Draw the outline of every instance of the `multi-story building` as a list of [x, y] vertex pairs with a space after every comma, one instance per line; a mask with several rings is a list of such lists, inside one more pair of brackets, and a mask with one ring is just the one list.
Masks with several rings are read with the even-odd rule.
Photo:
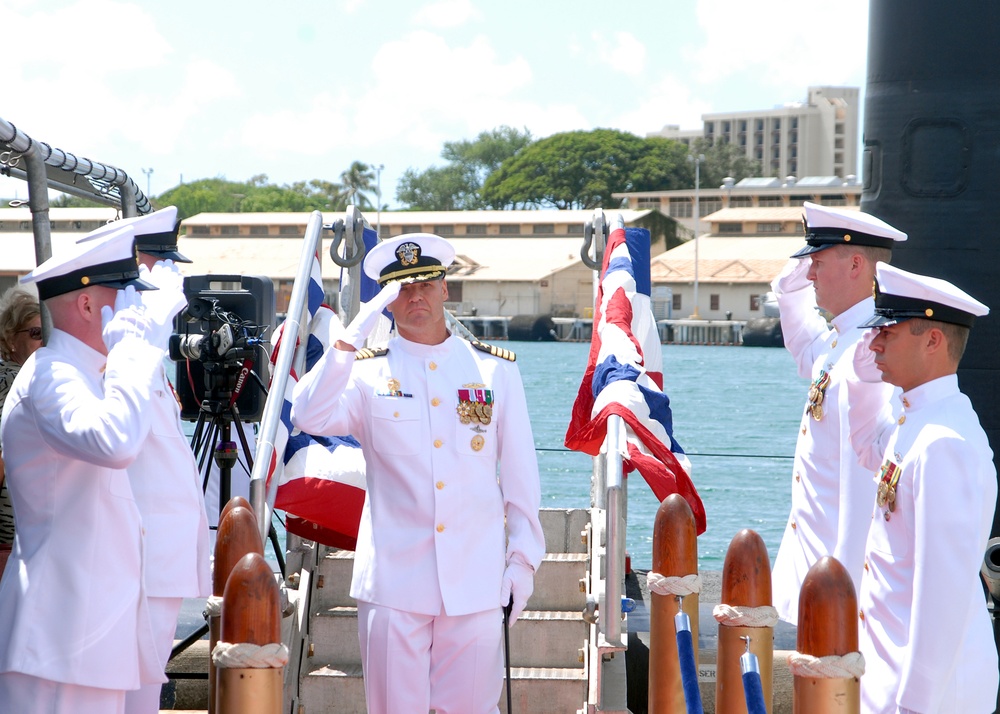
[[705, 138], [710, 144], [727, 143], [739, 147], [748, 158], [759, 162], [762, 175], [771, 177], [836, 176], [844, 180], [857, 175], [859, 136], [859, 89], [854, 87], [809, 87], [805, 103], [795, 103], [768, 110], [711, 113], [702, 115], [703, 126], [701, 130], [681, 130], [677, 125], [669, 125], [647, 136], [661, 136], [677, 140], [689, 145], [694, 138]]

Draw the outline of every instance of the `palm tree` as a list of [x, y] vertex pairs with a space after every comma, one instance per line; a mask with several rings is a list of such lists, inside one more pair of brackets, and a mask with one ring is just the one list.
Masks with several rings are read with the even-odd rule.
[[355, 205], [362, 210], [375, 208], [370, 196], [375, 192], [373, 184], [375, 177], [375, 170], [367, 164], [359, 161], [354, 161], [347, 170], [340, 175], [340, 183], [343, 189], [343, 195], [347, 203]]

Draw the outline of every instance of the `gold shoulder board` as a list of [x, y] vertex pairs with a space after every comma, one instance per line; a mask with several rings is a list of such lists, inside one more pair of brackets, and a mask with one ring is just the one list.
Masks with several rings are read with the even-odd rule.
[[513, 362], [516, 361], [516, 354], [510, 350], [477, 341], [471, 341], [471, 344], [477, 349], [493, 356]]
[[363, 348], [356, 351], [356, 360], [360, 360], [383, 356], [389, 352], [388, 348], [377, 348], [375, 349]]

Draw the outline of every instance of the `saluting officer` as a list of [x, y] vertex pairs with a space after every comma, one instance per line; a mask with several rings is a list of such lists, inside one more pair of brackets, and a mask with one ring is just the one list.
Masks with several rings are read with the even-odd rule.
[[[361, 442], [367, 466], [367, 493], [360, 525], [351, 594], [356, 599], [368, 711], [373, 714], [425, 713], [432, 707], [440, 714], [481, 714], [496, 711], [502, 687], [501, 608], [513, 597], [513, 619], [525, 608], [545, 548], [539, 520], [540, 490], [534, 446], [521, 379], [512, 353], [450, 335], [443, 310], [449, 293], [443, 278], [456, 253], [449, 243], [436, 235], [407, 234], [379, 244], [365, 257], [364, 271], [384, 287], [346, 329], [346, 334], [331, 335], [331, 349], [296, 385], [291, 415], [293, 425], [310, 434], [352, 434]], [[387, 304], [398, 332], [385, 349], [356, 352]]]
[[[179, 614], [184, 598], [206, 597], [211, 594], [211, 577], [209, 561], [209, 528], [199, 474], [192, 450], [182, 430], [178, 403], [161, 363], [156, 375], [149, 406], [150, 426], [136, 459], [128, 467], [130, 484], [143, 521], [146, 553], [145, 586], [158, 657], [166, 665], [172, 648]], [[178, 251], [177, 238], [179, 225], [176, 207], [170, 206], [149, 214], [113, 222], [105, 227], [104, 231], [113, 231], [124, 225], [133, 228], [139, 264], [146, 267], [145, 279], [160, 289], [183, 293], [183, 278], [175, 264], [192, 262]], [[126, 714], [156, 714], [159, 710], [161, 684], [152, 682], [126, 695]], [[101, 237], [104, 233], [96, 231], [79, 241], [84, 242]], [[167, 334], [159, 348], [167, 349]], [[152, 290], [142, 296], [157, 295]]]
[[[848, 569], [858, 589], [874, 488], [870, 474], [859, 465], [848, 441], [846, 380], [852, 372], [853, 348], [864, 332], [857, 327], [874, 309], [872, 294], [876, 262], [889, 260], [892, 246], [908, 236], [872, 215], [851, 209], [828, 207], [805, 202], [806, 245], [793, 256], [771, 286], [778, 300], [784, 344], [797, 363], [799, 376], [812, 380], [800, 423], [793, 468], [791, 511], [772, 572], [774, 604], [781, 618], [797, 625], [799, 591], [809, 568], [825, 555], [832, 555]], [[879, 383], [866, 386], [882, 401], [888, 401], [893, 388]], [[817, 307], [833, 316], [829, 324]]]
[[[877, 328], [856, 348], [854, 360], [857, 377], [849, 383], [851, 439], [866, 467], [877, 475], [877, 488], [867, 541], [860, 600], [860, 647], [867, 667], [861, 681], [862, 711], [872, 713], [993, 713], [1000, 677], [992, 629], [980, 578], [980, 567], [991, 531], [997, 495], [997, 482], [992, 450], [969, 399], [959, 389], [956, 372], [975, 318], [987, 314], [989, 308], [948, 282], [907, 272], [879, 263], [874, 315], [860, 326]], [[873, 401], [867, 385], [880, 379], [901, 389], [901, 415], [894, 421], [887, 405]]]
[[13, 551], [0, 584], [0, 711], [35, 714], [119, 714], [124, 711], [125, 692], [146, 683], [164, 682], [163, 665], [156, 656], [143, 582], [145, 533], [126, 470], [142, 448], [150, 422], [150, 393], [159, 370], [174, 313], [183, 305], [183, 292], [157, 289], [158, 299], [141, 303], [136, 291], [154, 288], [139, 277], [132, 227], [127, 226], [50, 258], [21, 280], [37, 284], [39, 296], [51, 314], [53, 329], [48, 341], [25, 362], [8, 394], [0, 436], [7, 469], [7, 480], [18, 522]]

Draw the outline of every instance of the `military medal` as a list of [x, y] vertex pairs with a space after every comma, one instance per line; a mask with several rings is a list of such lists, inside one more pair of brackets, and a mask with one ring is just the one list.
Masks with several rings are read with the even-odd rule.
[[[458, 398], [459, 402], [456, 408], [461, 424], [468, 424], [475, 422], [485, 426], [491, 423], [493, 412], [493, 391], [486, 389], [480, 384], [469, 384], [458, 390]], [[476, 446], [473, 440], [473, 448], [479, 450]], [[478, 448], [482, 448], [481, 442]]]
[[877, 508], [884, 509], [884, 517], [888, 522], [891, 513], [895, 511], [897, 493], [896, 490], [901, 473], [901, 469], [898, 464], [887, 459], [882, 466], [880, 472], [876, 500]]
[[808, 394], [808, 399], [807, 410], [817, 422], [823, 418], [823, 412], [822, 405], [825, 397], [825, 393], [830, 383], [830, 374], [826, 371], [822, 369], [818, 377], [811, 383]]
[[472, 449], [477, 452], [481, 450], [485, 444], [485, 438], [478, 434], [473, 437], [470, 444]]

